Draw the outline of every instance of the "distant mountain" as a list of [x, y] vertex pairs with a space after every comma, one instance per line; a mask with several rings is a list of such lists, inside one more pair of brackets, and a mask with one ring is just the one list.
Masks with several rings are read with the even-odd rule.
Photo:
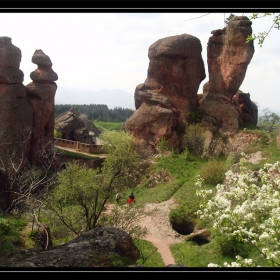
[[113, 109], [116, 107], [122, 107], [122, 108], [135, 110], [134, 101], [134, 95], [125, 91], [118, 89], [109, 90], [105, 89], [97, 91], [85, 89], [78, 89], [69, 87], [60, 87], [58, 86], [55, 97], [55, 104], [103, 104], [107, 105], [109, 109]]

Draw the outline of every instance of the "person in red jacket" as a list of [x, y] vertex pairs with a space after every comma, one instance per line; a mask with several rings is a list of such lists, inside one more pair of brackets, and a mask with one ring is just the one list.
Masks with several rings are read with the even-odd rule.
[[132, 202], [135, 203], [135, 197], [133, 193], [131, 193], [128, 199], [128, 204], [131, 204]]

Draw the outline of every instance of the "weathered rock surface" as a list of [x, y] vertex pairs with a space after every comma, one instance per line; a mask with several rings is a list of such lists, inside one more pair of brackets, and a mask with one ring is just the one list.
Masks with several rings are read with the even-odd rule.
[[[256, 104], [250, 99], [250, 93], [244, 93], [243, 91], [239, 90], [238, 90], [232, 98], [232, 102], [235, 106], [239, 106], [241, 110], [240, 115], [238, 120], [239, 126], [245, 124], [257, 125], [258, 121], [258, 108]], [[199, 102], [202, 103], [204, 99], [205, 99], [209, 92], [209, 81], [203, 85], [203, 93], [199, 95]]]
[[114, 262], [120, 258], [126, 257], [126, 266], [133, 265], [140, 257], [140, 252], [133, 242], [131, 236], [124, 231], [120, 229], [112, 227], [98, 227], [88, 231], [71, 241], [62, 245], [53, 247], [46, 250], [42, 250], [38, 251], [34, 250], [27, 250], [11, 253], [0, 258], [0, 267], [30, 267], [34, 268], [38, 267], [42, 268], [47, 267], [99, 267], [115, 267]]
[[217, 94], [222, 94], [226, 96], [231, 100], [240, 87], [244, 79], [247, 69], [247, 67], [253, 57], [254, 51], [253, 41], [246, 43], [246, 38], [252, 34], [251, 22], [248, 17], [242, 16], [235, 16], [230, 21], [227, 27], [210, 32], [213, 34], [209, 39], [207, 49], [207, 53], [209, 77], [209, 90], [210, 96]]
[[151, 150], [156, 151], [156, 145], [161, 138], [165, 138], [169, 147], [178, 148], [180, 145], [180, 136], [177, 131], [187, 123], [188, 117], [188, 112], [193, 111], [199, 104], [197, 93], [200, 83], [205, 77], [205, 73], [204, 64], [201, 55], [202, 47], [199, 39], [191, 35], [183, 34], [160, 39], [150, 46], [148, 54], [150, 60], [148, 71], [148, 75], [144, 83], [137, 86], [135, 92], [135, 102], [136, 112], [125, 122], [125, 129], [133, 134], [135, 141], [145, 143]]
[[88, 118], [85, 114], [81, 114], [77, 109], [73, 108], [68, 111], [59, 115], [55, 120], [55, 129], [62, 133], [62, 138], [88, 144], [95, 144], [95, 139], [101, 132]]
[[246, 38], [252, 34], [251, 21], [246, 17], [242, 16], [236, 17], [231, 19], [227, 27], [212, 31], [213, 36], [209, 38], [207, 49], [208, 66], [209, 76], [208, 94], [201, 102], [200, 106], [204, 111], [206, 115], [202, 123], [213, 131], [218, 131], [221, 135], [228, 136], [233, 136], [237, 131], [240, 125], [242, 110], [233, 98], [239, 89], [244, 79], [248, 65], [253, 57], [254, 51], [253, 41], [246, 43]]
[[33, 126], [33, 130], [31, 142], [31, 148], [30, 155], [33, 163], [41, 163], [42, 150], [46, 153], [52, 153], [53, 147], [54, 118], [54, 100], [57, 87], [55, 82], [58, 78], [57, 74], [52, 69], [52, 63], [49, 57], [41, 50], [36, 50], [32, 57], [32, 62], [38, 65], [38, 68], [29, 75], [33, 81], [26, 86], [27, 90], [27, 97], [32, 106], [34, 123]]
[[[7, 170], [11, 167], [10, 163], [13, 162], [15, 168], [27, 166], [30, 164], [29, 155], [31, 141], [30, 137], [33, 127], [33, 113], [31, 104], [27, 99], [27, 91], [25, 87], [22, 83], [24, 77], [23, 73], [19, 68], [21, 60], [21, 53], [20, 49], [12, 44], [11, 38], [7, 37], [0, 37], [0, 120], [0, 147], [1, 167], [3, 170]], [[12, 199], [14, 189], [8, 182], [5, 174], [3, 172], [0, 179], [0, 208], [5, 210], [9, 203], [9, 199]]]

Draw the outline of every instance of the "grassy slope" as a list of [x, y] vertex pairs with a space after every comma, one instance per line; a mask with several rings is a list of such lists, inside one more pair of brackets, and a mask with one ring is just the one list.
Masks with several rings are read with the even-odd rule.
[[[196, 177], [207, 162], [207, 160], [191, 156], [187, 158], [182, 155], [172, 153], [167, 157], [160, 157], [156, 159], [157, 163], [150, 169], [149, 173], [151, 174], [157, 171], [166, 170], [171, 174], [172, 180], [168, 182], [162, 182], [152, 188], [145, 188], [150, 175], [146, 174], [146, 178], [143, 181], [142, 185], [133, 187], [126, 192], [123, 196], [128, 196], [131, 191], [133, 191], [139, 203], [159, 203], [173, 197], [179, 204], [177, 215], [193, 214], [195, 217], [195, 213], [199, 208], [199, 200], [196, 194], [196, 188], [195, 183]], [[191, 241], [180, 244], [174, 244], [170, 246], [172, 252], [177, 263], [185, 265], [189, 267], [206, 267], [210, 263], [215, 263], [221, 265], [225, 262], [231, 262], [235, 261], [235, 256], [225, 256], [220, 253], [220, 249], [217, 243], [213, 241], [208, 244], [201, 246], [196, 245]], [[267, 162], [274, 162], [280, 159], [280, 153], [276, 146], [275, 134], [264, 133], [256, 129], [251, 129], [246, 131], [256, 134], [262, 138], [260, 140], [252, 142], [252, 146], [246, 149], [245, 153], [249, 154], [258, 151], [262, 152], [266, 159], [257, 164], [247, 163], [247, 169], [257, 170]], [[208, 184], [207, 187], [215, 190], [216, 184]], [[203, 228], [203, 222], [197, 220], [198, 226]], [[256, 252], [248, 252], [248, 257], [256, 255]], [[265, 262], [259, 257], [259, 264], [264, 266]]]
[[[169, 199], [172, 197], [189, 213], [194, 213], [198, 209], [199, 201], [195, 193], [196, 189], [195, 184], [195, 178], [208, 160], [194, 157], [186, 157], [182, 155], [172, 153], [166, 157], [159, 157], [155, 160], [158, 162], [150, 168], [149, 174], [146, 174], [142, 184], [138, 186], [133, 186], [125, 193], [123, 193], [123, 197], [128, 196], [130, 192], [134, 192], [138, 203], [158, 203]], [[172, 252], [177, 263], [185, 265], [189, 267], [206, 267], [211, 262], [221, 264], [226, 261], [229, 262], [234, 261], [234, 258], [222, 256], [216, 243], [214, 242], [201, 246], [196, 245], [192, 242], [187, 242], [180, 244], [174, 244], [170, 246]], [[261, 132], [255, 129], [249, 131], [262, 136], [262, 140], [253, 142], [251, 147], [244, 152], [248, 153], [258, 151], [262, 151], [263, 155], [267, 156], [267, 159], [259, 164], [252, 164], [248, 163], [248, 167], [256, 170], [263, 166], [264, 162], [274, 162], [280, 158], [280, 153], [276, 146], [275, 135]], [[163, 170], [167, 170], [171, 176], [171, 180], [167, 182], [162, 182], [154, 187], [150, 188], [145, 187], [149, 179], [151, 174]], [[155, 253], [150, 259], [145, 262], [146, 267], [158, 267], [163, 266], [162, 258]], [[122, 128], [121, 123], [111, 123], [95, 122], [94, 124], [99, 126], [98, 128], [102, 130], [118, 129]], [[153, 251], [153, 244], [147, 245], [145, 240], [141, 246], [143, 245]], [[208, 185], [209, 188], [215, 189], [215, 185]], [[0, 233], [1, 231], [1, 222], [0, 224]], [[183, 210], [182, 215], [185, 215]], [[263, 262], [260, 259], [260, 264]], [[2, 219], [2, 226], [4, 222]]]

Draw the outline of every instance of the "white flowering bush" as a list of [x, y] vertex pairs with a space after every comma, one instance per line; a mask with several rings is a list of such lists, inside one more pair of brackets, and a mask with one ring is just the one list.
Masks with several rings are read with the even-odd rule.
[[[268, 266], [280, 266], [280, 163], [279, 161], [273, 164], [267, 163], [258, 171], [258, 181], [250, 175], [250, 173], [244, 165], [244, 159], [245, 155], [243, 152], [240, 161], [240, 172], [234, 173], [230, 170], [226, 172], [225, 184], [218, 184], [216, 187], [216, 193], [213, 198], [212, 190], [206, 190], [203, 186], [203, 179], [198, 175], [196, 184], [199, 188], [195, 193], [202, 198], [201, 209], [196, 212], [201, 219], [209, 218], [213, 222], [213, 228], [226, 237], [230, 238], [250, 244], [256, 248], [268, 262]], [[236, 256], [236, 261], [230, 264], [224, 263], [224, 267], [253, 267], [258, 265], [253, 259], [244, 259], [240, 256]], [[216, 264], [209, 264], [208, 267], [216, 267]]]

